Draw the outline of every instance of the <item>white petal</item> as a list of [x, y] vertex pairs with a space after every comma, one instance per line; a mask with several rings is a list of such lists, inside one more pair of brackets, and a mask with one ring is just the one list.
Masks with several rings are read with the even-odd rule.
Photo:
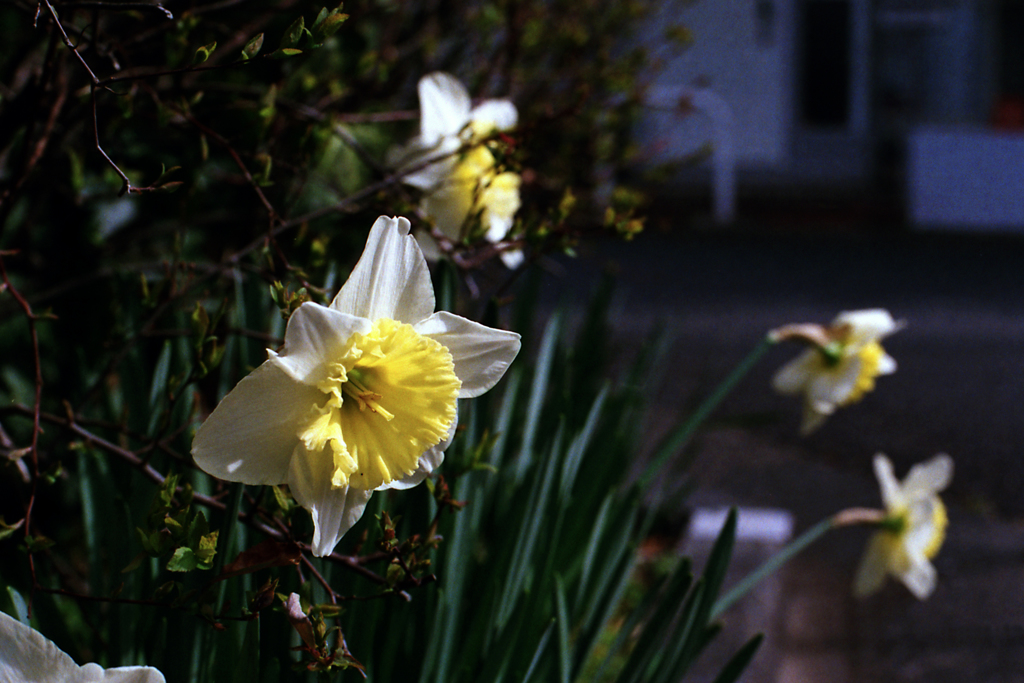
[[826, 404], [832, 406], [842, 405], [848, 399], [855, 389], [861, 371], [862, 359], [856, 355], [841, 360], [838, 366], [816, 374], [812, 376], [806, 388], [807, 394], [807, 400], [815, 404]]
[[86, 681], [102, 681], [102, 683], [165, 683], [165, 678], [161, 672], [151, 667], [139, 666], [133, 666], [129, 667], [118, 667], [105, 670], [100, 678], [87, 678]]
[[800, 431], [801, 435], [806, 436], [810, 434], [822, 426], [826, 420], [834, 411], [834, 407], [830, 404], [821, 404], [815, 405], [809, 402], [805, 402]]
[[902, 325], [893, 319], [890, 313], [884, 309], [866, 309], [854, 311], [845, 311], [840, 313], [833, 322], [833, 326], [848, 324], [851, 328], [851, 336], [847, 342], [855, 346], [876, 341], [898, 330]]
[[897, 367], [896, 361], [892, 357], [887, 354], [884, 354], [879, 358], [877, 371], [879, 375], [885, 375], [892, 374], [896, 371]]
[[887, 510], [893, 510], [897, 508], [902, 508], [905, 504], [905, 498], [899, 483], [895, 477], [891, 461], [883, 453], [879, 453], [874, 456], [873, 464], [876, 476], [880, 487], [883, 504]]
[[329, 371], [327, 363], [337, 360], [342, 354], [345, 345], [354, 333], [367, 333], [372, 327], [372, 321], [310, 302], [305, 302], [291, 316], [286, 327], [284, 347], [280, 353], [269, 351], [270, 363], [278, 367], [296, 380], [308, 385], [313, 386], [327, 378]]
[[937, 580], [937, 572], [932, 564], [922, 557], [912, 559], [909, 569], [898, 576], [915, 597], [922, 600], [927, 598], [934, 590]]
[[513, 332], [495, 329], [441, 310], [413, 327], [417, 332], [437, 341], [447, 348], [453, 357], [455, 372], [462, 384], [458, 398], [472, 398], [489, 390], [503, 375], [520, 350], [520, 335]]
[[475, 197], [475, 185], [471, 184], [451, 182], [443, 185], [429, 192], [422, 197], [419, 208], [421, 213], [447, 238], [455, 243], [463, 238], [463, 231], [470, 213], [473, 208]]
[[501, 252], [500, 257], [505, 266], [510, 270], [514, 270], [520, 267], [526, 259], [522, 249], [509, 249]]
[[319, 454], [313, 454], [300, 447], [295, 449], [288, 475], [288, 484], [297, 502], [310, 511], [314, 526], [312, 553], [318, 557], [330, 555], [340, 539], [361, 517], [372, 491], [346, 487], [334, 488], [331, 484], [333, 462], [329, 456], [323, 457]]
[[470, 120], [471, 102], [467, 91], [460, 81], [450, 74], [442, 72], [435, 72], [422, 77], [418, 84], [418, 90], [421, 112], [420, 134], [425, 141], [430, 143], [440, 137], [457, 135]]
[[485, 239], [491, 242], [498, 242], [504, 239], [514, 224], [514, 214], [506, 215], [494, 212], [489, 210], [488, 215], [489, 219]]
[[362, 256], [331, 305], [332, 309], [374, 321], [384, 317], [412, 324], [429, 316], [434, 310], [435, 300], [427, 264], [415, 239], [409, 235], [411, 223], [404, 217], [391, 218], [380, 216], [372, 227]]
[[405, 166], [409, 168], [414, 168], [431, 159], [441, 157], [439, 161], [407, 173], [399, 169], [403, 173], [402, 182], [408, 185], [424, 191], [433, 191], [445, 182], [451, 175], [458, 161], [454, 155], [446, 157], [443, 155], [451, 153], [445, 151], [441, 148], [437, 148], [437, 151], [432, 151], [419, 157], [413, 157]]
[[[416, 137], [403, 147], [390, 150], [386, 158], [386, 164], [401, 173], [403, 183], [424, 190], [434, 189], [450, 176], [457, 163], [457, 152], [463, 147], [459, 137], [444, 137], [428, 145], [421, 137]], [[423, 164], [432, 160], [436, 161], [425, 166]]]
[[424, 452], [419, 459], [417, 470], [408, 476], [381, 487], [377, 490], [388, 488], [399, 490], [409, 489], [419, 484], [443, 462], [445, 450], [450, 446], [456, 431], [458, 420], [457, 412], [456, 418], [450, 427], [445, 440]]
[[910, 499], [908, 506], [908, 527], [901, 539], [909, 557], [927, 557], [925, 552], [937, 537], [941, 539], [945, 529], [936, 529], [936, 509], [941, 503], [937, 496], [931, 495], [926, 498]]
[[193, 442], [192, 454], [201, 469], [221, 479], [249, 484], [279, 484], [285, 481], [290, 458], [298, 439], [297, 433], [300, 420], [308, 415], [315, 401], [322, 399], [322, 392], [296, 381], [269, 360], [242, 380], [220, 403], [199, 429]]
[[430, 233], [425, 230], [416, 230], [413, 234], [425, 258], [429, 262], [435, 262], [441, 259], [443, 255], [437, 241]]
[[816, 350], [807, 350], [789, 362], [777, 371], [772, 380], [772, 385], [777, 392], [784, 394], [795, 394], [803, 391], [814, 374], [818, 372], [821, 366], [820, 355]]
[[927, 461], [913, 466], [903, 481], [903, 492], [909, 498], [929, 497], [940, 491], [944, 490], [949, 484], [953, 475], [953, 462], [951, 457], [945, 454], [940, 454]]
[[72, 680], [80, 674], [80, 669], [71, 657], [58, 648], [55, 644], [40, 633], [3, 612], [0, 612], [0, 680], [13, 682], [63, 683]]
[[486, 100], [476, 107], [470, 112], [469, 117], [472, 121], [487, 124], [493, 124], [494, 128], [500, 131], [510, 130], [516, 126], [518, 117], [516, 107], [509, 100]]
[[855, 575], [853, 591], [855, 597], [862, 598], [875, 592], [881, 587], [887, 575], [889, 566], [888, 543], [882, 533], [876, 533], [870, 539], [867, 548]]

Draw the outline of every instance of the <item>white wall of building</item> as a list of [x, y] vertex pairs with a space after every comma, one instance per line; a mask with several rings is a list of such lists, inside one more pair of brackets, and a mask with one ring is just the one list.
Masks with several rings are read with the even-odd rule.
[[[647, 24], [642, 40], [652, 49], [664, 44], [663, 33], [667, 26], [682, 24], [694, 33], [694, 41], [683, 53], [668, 61], [654, 79], [655, 89], [661, 92], [674, 88], [711, 89], [732, 109], [735, 159], [741, 167], [780, 167], [788, 162], [794, 115], [794, 0], [694, 0], [665, 3]], [[654, 161], [664, 161], [696, 150], [711, 140], [711, 123], [706, 115], [698, 112], [686, 117], [671, 111], [651, 111], [638, 127], [638, 138], [655, 151]]]

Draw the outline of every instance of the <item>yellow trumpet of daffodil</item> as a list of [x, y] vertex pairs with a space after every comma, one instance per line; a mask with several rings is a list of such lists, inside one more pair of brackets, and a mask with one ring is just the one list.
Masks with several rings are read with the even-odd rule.
[[314, 525], [313, 554], [329, 555], [341, 537], [360, 517], [373, 491], [414, 487], [439, 465], [457, 427], [457, 398], [471, 398], [486, 392], [500, 379], [520, 349], [519, 334], [491, 328], [444, 311], [434, 312], [435, 299], [426, 262], [405, 218], [379, 218], [370, 231], [364, 253], [330, 306], [306, 302], [289, 318], [282, 351], [268, 350], [269, 359], [241, 381], [219, 404], [196, 434], [191, 452], [200, 468], [218, 478], [250, 484], [288, 484], [296, 500], [311, 513]]
[[859, 598], [879, 590], [888, 574], [897, 577], [918, 599], [926, 599], [933, 591], [936, 584], [936, 571], [930, 560], [934, 558], [943, 543], [948, 520], [946, 510], [937, 493], [947, 487], [953, 475], [953, 461], [948, 455], [940, 454], [928, 461], [913, 466], [901, 484], [895, 477], [892, 464], [886, 456], [879, 454], [874, 458], [874, 469], [879, 482], [885, 512], [878, 524], [881, 528], [872, 537], [855, 576], [854, 593]]

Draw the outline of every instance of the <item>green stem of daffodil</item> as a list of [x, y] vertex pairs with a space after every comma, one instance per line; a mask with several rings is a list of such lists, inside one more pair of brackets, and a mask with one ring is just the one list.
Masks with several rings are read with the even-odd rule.
[[638, 482], [642, 488], [646, 488], [659, 474], [664, 465], [677, 454], [712, 412], [747, 374], [777, 341], [769, 335], [744, 359], [730, 373], [700, 405], [694, 413], [682, 424], [665, 438]]
[[780, 550], [757, 569], [748, 575], [714, 603], [709, 618], [715, 619], [754, 588], [759, 583], [764, 579], [775, 572], [791, 559], [830, 530], [835, 527], [835, 517], [828, 517], [806, 531]]

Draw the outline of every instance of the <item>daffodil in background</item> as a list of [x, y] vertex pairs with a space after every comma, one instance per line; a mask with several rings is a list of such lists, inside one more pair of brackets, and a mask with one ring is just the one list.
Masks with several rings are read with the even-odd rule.
[[5, 613], [0, 612], [0, 681], [7, 683], [165, 683], [165, 676], [155, 668], [143, 666], [120, 667], [105, 669], [94, 662], [79, 666], [72, 658], [39, 632]]
[[900, 329], [901, 325], [884, 308], [841, 312], [827, 329], [818, 325], [790, 325], [773, 331], [771, 335], [775, 340], [795, 339], [810, 343], [812, 347], [779, 370], [773, 378], [773, 386], [781, 394], [804, 394], [804, 407], [801, 433], [807, 434], [817, 429], [836, 408], [856, 402], [874, 388], [876, 377], [896, 372], [896, 361], [885, 352], [880, 343], [883, 338]]
[[[520, 176], [514, 172], [501, 170], [491, 150], [482, 142], [497, 131], [508, 131], [517, 125], [518, 112], [509, 100], [488, 100], [473, 108], [467, 89], [452, 75], [442, 72], [434, 72], [423, 77], [417, 85], [421, 109], [420, 132], [414, 139], [390, 155], [389, 163], [404, 174], [403, 182], [424, 191], [419, 210], [449, 241], [458, 242], [468, 237], [475, 226], [479, 225], [488, 241], [499, 242], [507, 236], [520, 205]], [[502, 260], [512, 269], [523, 261], [521, 249], [510, 249], [501, 252]], [[438, 253], [436, 244], [425, 238], [424, 249], [432, 256]], [[431, 158], [437, 161], [422, 167]]]
[[243, 380], [219, 404], [195, 435], [192, 452], [199, 467], [218, 478], [250, 484], [288, 484], [296, 500], [311, 513], [314, 525], [313, 554], [328, 556], [344, 533], [360, 518], [373, 490], [409, 488], [418, 484], [439, 465], [457, 427], [457, 399], [479, 396], [497, 383], [520, 349], [519, 334], [491, 328], [447, 312], [434, 312], [435, 299], [426, 262], [405, 218], [379, 218], [371, 230], [361, 259], [329, 307], [306, 302], [289, 318], [282, 351], [267, 350], [270, 358]]
[[948, 455], [940, 454], [928, 461], [913, 466], [901, 484], [895, 477], [892, 464], [886, 456], [879, 454], [874, 458], [874, 469], [880, 485], [885, 510], [878, 523], [880, 528], [871, 539], [855, 577], [854, 594], [863, 598], [879, 589], [888, 575], [896, 576], [918, 599], [925, 599], [933, 592], [936, 582], [936, 571], [930, 560], [935, 557], [944, 540], [948, 520], [945, 507], [937, 494], [948, 486], [953, 474], [953, 461]]

